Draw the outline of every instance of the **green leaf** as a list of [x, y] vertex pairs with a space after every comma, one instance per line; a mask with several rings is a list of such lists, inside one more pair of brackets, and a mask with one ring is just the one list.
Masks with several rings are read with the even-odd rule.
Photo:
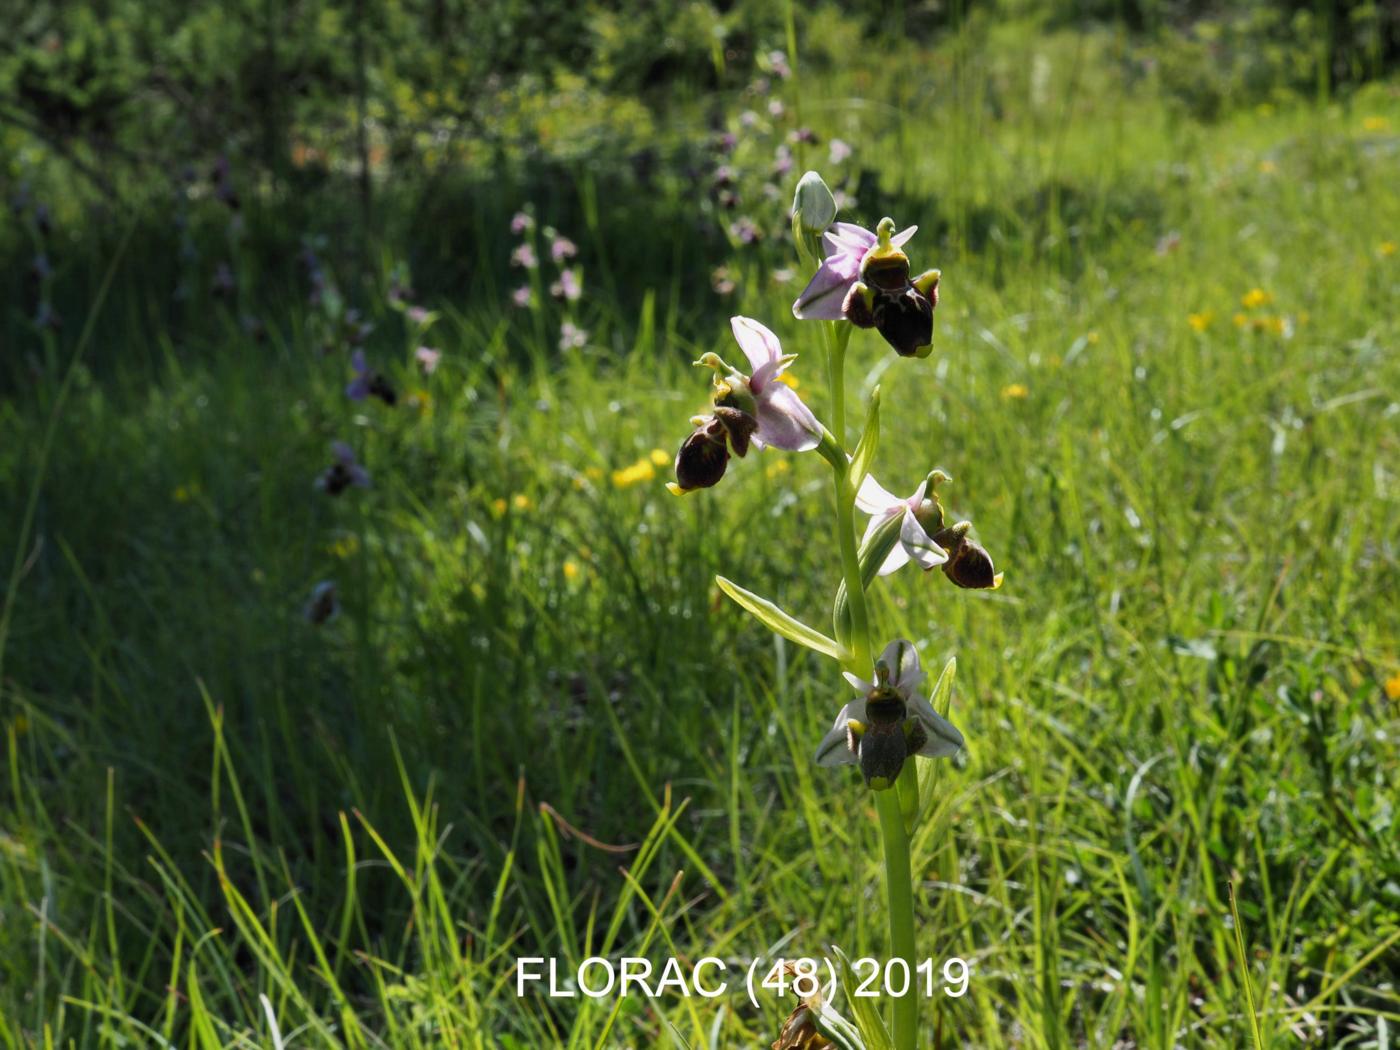
[[855, 974], [845, 953], [837, 945], [831, 945], [831, 949], [838, 961], [838, 974], [851, 1013], [860, 1032], [861, 1041], [866, 1050], [893, 1050], [893, 1040], [875, 1004], [880, 1000], [855, 995], [860, 976]]
[[951, 701], [951, 691], [956, 671], [956, 656], [948, 660], [935, 685], [930, 698], [930, 704], [938, 714], [947, 719]]
[[852, 458], [850, 472], [852, 492], [858, 491], [861, 484], [868, 473], [879, 442], [879, 434], [880, 388], [877, 386], [872, 393], [864, 429]]
[[740, 587], [724, 577], [717, 576], [716, 581], [723, 592], [770, 629], [791, 641], [842, 662], [850, 661], [851, 653], [836, 641], [793, 617], [771, 602]]

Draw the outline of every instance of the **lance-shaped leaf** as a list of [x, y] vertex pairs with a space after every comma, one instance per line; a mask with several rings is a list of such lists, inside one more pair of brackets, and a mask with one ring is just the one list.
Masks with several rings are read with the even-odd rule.
[[856, 980], [859, 975], [855, 974], [845, 953], [837, 945], [830, 945], [838, 961], [838, 976], [861, 1038], [861, 1044], [868, 1050], [893, 1050], [893, 1041], [877, 1008], [878, 999], [856, 994]]
[[879, 436], [880, 389], [878, 385], [872, 393], [864, 430], [851, 460], [850, 477], [852, 491], [859, 490], [861, 484], [868, 473], [878, 445]]
[[724, 593], [774, 632], [800, 645], [844, 663], [851, 659], [851, 654], [844, 646], [787, 613], [772, 602], [748, 591], [722, 576], [716, 576], [716, 582]]

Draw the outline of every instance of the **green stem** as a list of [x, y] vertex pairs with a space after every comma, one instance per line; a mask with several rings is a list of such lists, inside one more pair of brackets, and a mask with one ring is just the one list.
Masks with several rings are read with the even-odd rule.
[[[833, 331], [840, 322], [830, 322], [823, 326], [827, 332], [827, 359], [832, 401], [832, 424], [834, 432], [844, 448], [846, 437], [844, 373], [844, 358], [848, 334], [845, 338]], [[844, 325], [847, 330], [850, 325]]]
[[[914, 1050], [917, 1044], [918, 1004], [914, 990], [917, 980], [915, 969], [915, 933], [909, 840], [900, 808], [897, 789], [892, 788], [874, 793], [881, 827], [885, 863], [891, 950], [891, 958], [901, 959], [907, 969], [908, 981], [904, 995], [894, 1000], [894, 1050]], [[891, 983], [899, 982], [901, 975], [894, 974]]]

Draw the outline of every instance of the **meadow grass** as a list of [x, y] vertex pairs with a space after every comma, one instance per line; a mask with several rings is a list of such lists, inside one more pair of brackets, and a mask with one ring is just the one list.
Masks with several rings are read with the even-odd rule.
[[[150, 273], [168, 265], [135, 234], [119, 257], [109, 234], [67, 278], [77, 316], [92, 318], [82, 361], [74, 362], [80, 320], [61, 337], [30, 337], [0, 408], [1, 521], [15, 567], [0, 629], [0, 1040], [8, 1047], [193, 1045], [374, 1047], [768, 1046], [789, 1003], [753, 1010], [732, 980], [758, 953], [883, 955], [885, 939], [875, 819], [854, 775], [835, 776], [810, 763], [843, 692], [831, 666], [773, 639], [718, 594], [718, 572], [825, 627], [830, 539], [825, 468], [814, 456], [751, 455], [720, 486], [680, 500], [665, 493], [668, 457], [704, 403], [704, 376], [688, 365], [708, 348], [729, 354], [729, 313], [751, 314], [803, 355], [792, 369], [806, 400], [827, 409], [816, 336], [787, 315], [798, 281], [776, 286], [772, 271], [791, 264], [780, 243], [734, 262], [737, 289], [724, 299], [708, 289], [715, 248], [690, 225], [677, 177], [654, 200], [616, 199], [587, 177], [536, 202], [582, 249], [589, 280], [583, 350], [559, 352], [556, 315], [514, 311], [507, 302], [510, 210], [528, 194], [518, 184], [477, 186], [468, 243], [394, 243], [383, 254], [476, 257], [471, 285], [433, 297], [443, 317], [427, 339], [445, 352], [432, 376], [418, 375], [410, 341], [380, 297], [363, 303], [375, 314], [374, 353], [405, 395], [396, 407], [349, 402], [345, 354], [317, 355], [299, 298], [266, 276], [264, 342], [211, 302], [177, 335]], [[940, 576], [894, 578], [872, 593], [881, 636], [911, 638], [932, 667], [957, 658], [951, 717], [970, 740], [966, 754], [930, 778], [929, 816], [914, 841], [920, 955], [973, 964], [969, 995], [925, 1006], [930, 1047], [1383, 1046], [1400, 1017], [1395, 694], [1400, 673], [1400, 97], [1392, 86], [1345, 103], [1243, 110], [1206, 126], [1178, 112], [1113, 34], [1029, 37], [983, 26], [934, 49], [859, 59], [794, 85], [802, 121], [854, 144], [868, 178], [853, 218], [889, 213], [921, 230], [914, 265], [944, 270], [933, 358], [921, 368], [858, 332], [849, 355], [854, 389], [881, 387], [886, 428], [874, 472], [907, 492], [932, 466], [956, 479], [943, 495], [951, 513], [972, 519], [1007, 584], [994, 594], [956, 593]], [[517, 999], [513, 960], [522, 955], [712, 955], [731, 960], [731, 994], [718, 1001]], [[375, 480], [334, 501], [313, 489], [335, 437], [351, 441]], [[343, 612], [319, 629], [301, 614], [318, 580], [337, 581]], [[104, 272], [113, 285], [98, 313], [90, 308]]]

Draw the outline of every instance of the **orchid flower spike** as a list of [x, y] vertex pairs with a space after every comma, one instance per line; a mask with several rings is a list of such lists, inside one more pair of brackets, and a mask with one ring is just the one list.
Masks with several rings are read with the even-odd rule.
[[675, 462], [677, 479], [671, 490], [680, 493], [717, 484], [724, 474], [731, 453], [744, 458], [750, 446], [759, 449], [769, 446], [794, 452], [815, 449], [821, 441], [822, 427], [812, 412], [791, 388], [778, 379], [796, 357], [784, 354], [777, 336], [757, 321], [737, 315], [730, 320], [734, 336], [752, 368], [748, 375], [730, 365], [714, 353], [704, 354], [696, 364], [714, 369], [714, 413], [694, 419], [697, 428], [681, 447]]
[[874, 681], [866, 681], [848, 672], [843, 675], [860, 696], [842, 707], [831, 730], [823, 738], [814, 757], [818, 765], [828, 767], [857, 763], [867, 784], [876, 791], [893, 786], [906, 760], [916, 754], [931, 758], [951, 756], [965, 745], [961, 732], [936, 712], [921, 692], [925, 679], [914, 644], [901, 638], [889, 643], [875, 663]]
[[890, 575], [912, 560], [922, 569], [929, 570], [947, 562], [949, 555], [934, 537], [943, 525], [942, 510], [936, 499], [926, 498], [931, 479], [926, 478], [910, 497], [902, 499], [891, 494], [871, 476], [866, 475], [856, 496], [856, 506], [871, 517], [862, 541], [863, 546], [886, 522], [897, 516], [901, 518], [898, 539], [878, 569], [878, 576]]
[[933, 315], [938, 299], [939, 270], [930, 270], [911, 280], [909, 259], [901, 249], [918, 229], [913, 226], [897, 233], [892, 219], [883, 218], [874, 233], [851, 223], [834, 223], [821, 237], [826, 257], [792, 308], [798, 319], [847, 320], [861, 328], [875, 328], [901, 356], [927, 357], [931, 350]]

